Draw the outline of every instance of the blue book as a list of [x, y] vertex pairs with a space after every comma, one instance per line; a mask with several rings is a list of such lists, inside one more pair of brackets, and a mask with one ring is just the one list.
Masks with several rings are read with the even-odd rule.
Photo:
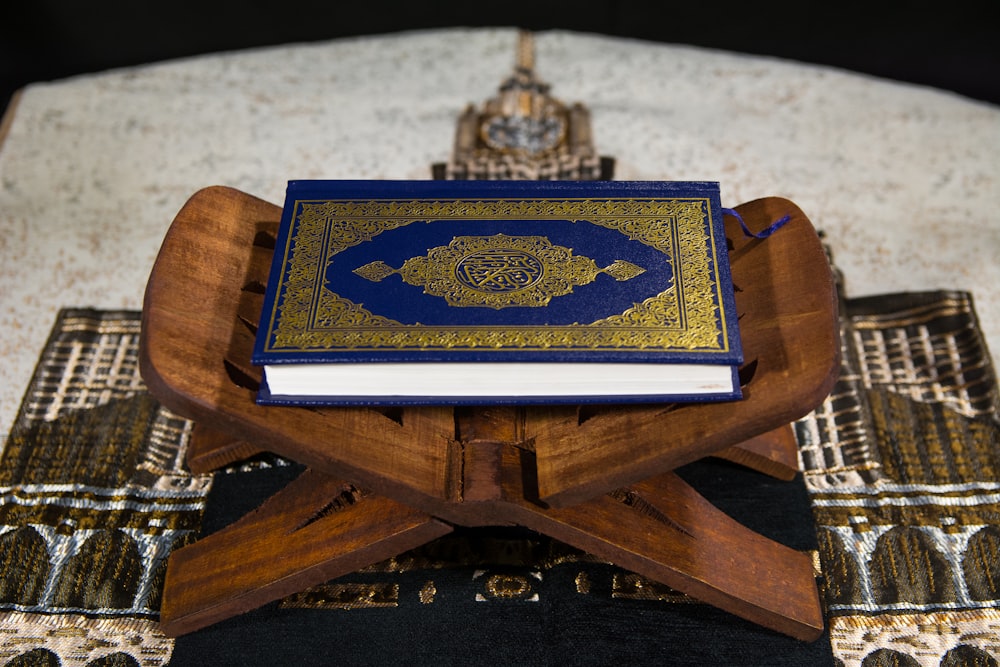
[[262, 404], [341, 405], [604, 403], [730, 400], [741, 397], [737, 373], [742, 357], [717, 182], [382, 181], [301, 181], [289, 182], [252, 362], [263, 367], [264, 381], [257, 401]]

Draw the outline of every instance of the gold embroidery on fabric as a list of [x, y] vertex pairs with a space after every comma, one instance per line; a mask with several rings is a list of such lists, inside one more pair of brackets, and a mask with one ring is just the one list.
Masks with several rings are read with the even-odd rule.
[[527, 578], [522, 576], [508, 575], [493, 575], [486, 581], [486, 588], [492, 597], [510, 599], [519, 598], [525, 596], [531, 589], [531, 585]]
[[593, 259], [573, 255], [573, 249], [553, 244], [545, 236], [511, 236], [499, 234], [491, 236], [456, 236], [448, 245], [433, 248], [423, 257], [411, 257], [397, 270], [379, 260], [354, 269], [354, 273], [377, 283], [390, 275], [399, 274], [403, 281], [411, 285], [424, 287], [425, 293], [444, 298], [451, 307], [487, 307], [498, 309], [514, 306], [539, 307], [547, 305], [552, 298], [572, 293], [574, 287], [592, 282], [603, 272], [620, 281], [628, 280], [645, 272], [644, 268], [623, 260], [616, 260], [607, 267], [599, 268]]
[[531, 602], [538, 602], [541, 598], [535, 590], [530, 578], [541, 581], [544, 575], [539, 571], [532, 571], [528, 574], [498, 573], [491, 574], [484, 570], [477, 570], [473, 575], [472, 580], [483, 582], [483, 592], [476, 593], [475, 599], [479, 602], [486, 602], [492, 600], [515, 600]]
[[280, 608], [337, 609], [355, 609], [398, 607], [399, 584], [381, 583], [368, 584], [362, 583], [327, 583], [287, 597], [280, 602]]
[[[728, 352], [728, 324], [720, 315], [718, 269], [711, 262], [720, 241], [711, 233], [709, 202], [702, 198], [628, 200], [563, 200], [401, 201], [397, 200], [297, 202], [298, 222], [294, 253], [284, 247], [288, 268], [280, 286], [284, 301], [269, 315], [275, 335], [266, 348], [271, 353], [334, 349], [460, 349], [491, 348], [500, 350], [601, 349], [696, 349], [706, 352]], [[325, 272], [340, 251], [374, 239], [377, 235], [417, 222], [442, 222], [471, 220], [552, 220], [591, 224], [613, 230], [659, 251], [673, 270], [673, 282], [660, 293], [616, 315], [592, 322], [540, 327], [502, 326], [429, 326], [418, 323], [406, 324], [370, 312], [331, 290], [325, 282]], [[398, 270], [374, 262], [362, 270], [370, 281]], [[613, 274], [634, 273], [634, 265], [613, 264], [603, 270]]]
[[[160, 508], [128, 507], [128, 504], [138, 505], [134, 495], [124, 493], [98, 497], [96, 502], [91, 494], [66, 492], [54, 485], [40, 485], [38, 491], [32, 493], [17, 488], [9, 494], [21, 504], [9, 503], [0, 504], [0, 526], [7, 525], [29, 524], [47, 525], [57, 512], [61, 519], [56, 531], [62, 534], [69, 534], [78, 530], [95, 530], [110, 525], [132, 530], [139, 530], [151, 535], [160, 534], [169, 531], [187, 531], [196, 528], [198, 520], [197, 506], [188, 499], [165, 499]], [[55, 488], [55, 492], [47, 492], [51, 488]]]
[[584, 594], [589, 594], [591, 589], [591, 584], [589, 576], [585, 571], [580, 571], [575, 578], [575, 582], [577, 593]]
[[[485, 595], [481, 593], [476, 593], [476, 600], [482, 602], [492, 599], [499, 600], [518, 600], [532, 602], [538, 602], [540, 598], [533, 586], [528, 576], [511, 574], [495, 574], [488, 576], [484, 584]], [[542, 573], [532, 572], [533, 576], [540, 579]], [[474, 579], [485, 574], [479, 571]]]
[[666, 585], [651, 580], [634, 573], [622, 572], [614, 574], [612, 584], [612, 597], [621, 599], [644, 600], [651, 600], [667, 602], [693, 602], [692, 598]]
[[419, 599], [422, 604], [433, 604], [437, 591], [436, 587], [433, 581], [427, 581], [421, 589], [419, 593]]

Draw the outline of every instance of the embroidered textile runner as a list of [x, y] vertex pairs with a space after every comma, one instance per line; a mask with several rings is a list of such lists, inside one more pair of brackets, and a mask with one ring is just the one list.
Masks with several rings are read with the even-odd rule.
[[139, 312], [71, 309], [61, 311], [0, 457], [0, 663], [8, 665], [116, 665], [402, 663], [604, 664], [626, 660], [635, 664], [822, 665], [997, 665], [1000, 657], [1000, 438], [997, 385], [968, 293], [935, 292], [848, 299], [842, 309], [844, 368], [838, 385], [824, 405], [795, 424], [804, 475], [786, 484], [720, 461], [708, 460], [683, 468], [680, 473], [723, 511], [774, 540], [815, 553], [829, 634], [809, 645], [768, 632], [545, 537], [520, 529], [464, 529], [421, 548], [175, 641], [162, 636], [155, 625], [166, 560], [171, 550], [237, 518], [300, 473], [300, 465], [267, 456], [206, 477], [187, 474], [183, 462], [192, 424], [162, 408], [145, 392], [137, 368]]

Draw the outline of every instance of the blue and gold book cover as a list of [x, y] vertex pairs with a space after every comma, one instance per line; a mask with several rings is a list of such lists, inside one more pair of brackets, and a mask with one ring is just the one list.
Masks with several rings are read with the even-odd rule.
[[386, 181], [290, 181], [253, 360], [255, 364], [396, 361], [572, 361], [740, 364], [741, 354], [717, 182]]

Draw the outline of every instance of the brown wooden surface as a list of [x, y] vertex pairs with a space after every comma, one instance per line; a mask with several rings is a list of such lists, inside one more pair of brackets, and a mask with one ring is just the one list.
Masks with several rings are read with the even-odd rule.
[[[815, 639], [823, 629], [811, 563], [805, 556], [752, 533], [713, 508], [668, 469], [710, 454], [736, 460], [783, 478], [796, 466], [787, 423], [818, 404], [831, 386], [839, 366], [835, 294], [827, 264], [812, 226], [789, 201], [767, 200], [738, 207], [751, 226], [762, 227], [788, 212], [795, 219], [768, 241], [736, 240], [732, 260], [747, 359], [754, 368], [743, 401], [717, 404], [560, 408], [300, 408], [256, 406], [253, 399], [261, 375], [248, 363], [280, 209], [250, 196], [224, 187], [197, 192], [178, 215], [165, 240], [147, 288], [139, 359], [149, 391], [173, 410], [199, 422], [191, 452], [195, 466], [224, 465], [249, 452], [266, 449], [311, 466], [311, 472], [239, 523], [172, 554], [164, 595], [163, 625], [170, 634], [187, 632], [409, 548], [459, 525], [519, 524], [547, 534], [765, 626], [801, 639]], [[788, 290], [794, 307], [773, 305]], [[345, 492], [357, 502], [339, 502]]]
[[194, 425], [186, 454], [186, 460], [188, 468], [193, 474], [204, 474], [241, 460], [245, 460], [262, 453], [267, 452], [255, 444], [240, 440], [235, 440], [225, 433], [207, 427], [204, 423], [199, 422]]
[[730, 255], [746, 369], [755, 364], [754, 372], [739, 403], [705, 403], [682, 406], [623, 406], [609, 408], [581, 422], [579, 411], [569, 407], [531, 408], [526, 415], [526, 437], [533, 442], [537, 460], [541, 498], [554, 505], [571, 505], [629, 482], [662, 473], [780, 427], [806, 414], [826, 398], [838, 374], [840, 349], [836, 291], [828, 261], [812, 225], [798, 207], [785, 199], [767, 198], [736, 207], [752, 230], [758, 231], [788, 214], [792, 220], [767, 239], [753, 239], [741, 233], [734, 219], [727, 217], [727, 234], [734, 246]]
[[0, 149], [1, 149], [13, 123], [14, 118], [24, 89], [18, 89], [12, 95], [3, 114], [0, 117]]
[[798, 445], [792, 428], [789, 424], [754, 437], [714, 454], [714, 457], [727, 460], [745, 467], [753, 469], [784, 481], [791, 481], [799, 472]]
[[161, 630], [171, 637], [190, 632], [416, 547], [453, 530], [449, 525], [382, 496], [372, 495], [350, 484], [309, 470], [254, 511], [233, 525], [172, 553], [168, 562], [167, 581], [161, 606]]
[[152, 393], [173, 410], [213, 429], [395, 497], [444, 501], [448, 498], [449, 463], [452, 459], [454, 420], [451, 408], [408, 409], [402, 421], [370, 408], [313, 409], [257, 406], [254, 401], [261, 373], [249, 363], [261, 301], [262, 284], [266, 283], [273, 240], [281, 208], [232, 189], [210, 188], [194, 195], [178, 215], [165, 238], [148, 283], [143, 309], [141, 372]]
[[715, 508], [674, 473], [667, 473], [570, 507], [543, 509], [529, 503], [521, 503], [518, 523], [550, 536], [758, 624], [799, 639], [813, 641], [821, 635], [824, 624], [811, 558], [751, 531]]
[[[150, 277], [143, 311], [142, 374], [154, 394], [169, 407], [209, 427], [432, 512], [455, 499], [464, 458], [452, 408], [428, 407], [391, 409], [343, 408], [306, 409], [255, 405], [254, 398], [261, 371], [248, 364], [270, 260], [279, 207], [228, 188], [208, 188], [194, 195], [172, 224]], [[767, 199], [737, 207], [749, 224], [761, 228], [788, 213], [794, 219], [766, 241], [745, 239], [728, 220], [727, 230], [734, 240], [732, 263], [745, 357], [756, 369], [741, 402], [684, 405], [634, 405], [605, 408], [545, 407], [520, 408], [510, 412], [512, 434], [536, 456], [540, 497], [553, 506], [567, 506], [709, 455], [782, 426], [812, 409], [827, 395], [840, 365], [835, 291], [825, 255], [811, 224], [793, 203], [780, 199]]]

